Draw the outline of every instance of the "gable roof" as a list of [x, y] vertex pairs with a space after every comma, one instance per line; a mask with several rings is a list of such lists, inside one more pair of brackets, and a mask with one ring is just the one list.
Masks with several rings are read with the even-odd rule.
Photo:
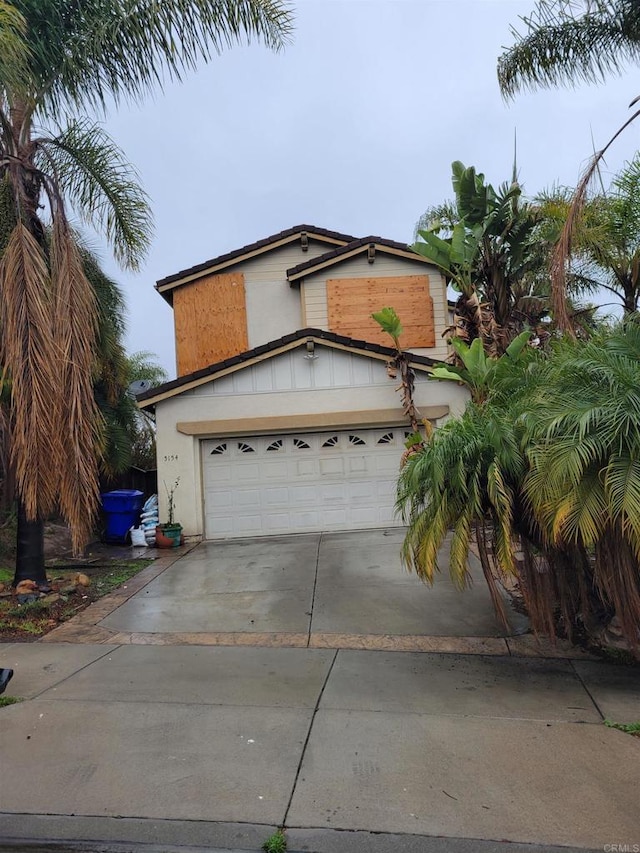
[[348, 235], [311, 225], [301, 224], [277, 233], [173, 274], [157, 281], [156, 288], [165, 299], [171, 304], [172, 300], [171, 292], [175, 287], [194, 279], [205, 273], [211, 273], [227, 267], [259, 254], [267, 252], [307, 235], [307, 237], [331, 244], [341, 246], [352, 242], [356, 239], [353, 235]]
[[[157, 403], [213, 380], [217, 376], [226, 374], [303, 345], [309, 340], [332, 347], [348, 350], [383, 360], [392, 359], [396, 354], [396, 349], [314, 328], [306, 328], [254, 348], [170, 381], [137, 395], [137, 400], [142, 408], [152, 407]], [[424, 369], [440, 363], [436, 359], [412, 353], [408, 353], [412, 365]]]
[[291, 284], [300, 279], [321, 269], [326, 268], [360, 254], [379, 251], [383, 253], [396, 255], [410, 260], [434, 265], [430, 261], [415, 252], [406, 244], [375, 236], [370, 236], [354, 240], [307, 261], [301, 263], [287, 270], [287, 278]]

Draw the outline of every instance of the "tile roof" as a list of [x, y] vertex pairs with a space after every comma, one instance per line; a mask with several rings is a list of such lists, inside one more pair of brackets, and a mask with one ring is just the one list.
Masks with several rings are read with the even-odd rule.
[[[351, 338], [331, 332], [314, 328], [305, 328], [277, 339], [170, 381], [137, 395], [137, 400], [142, 403], [146, 400], [175, 391], [179, 393], [180, 388], [200, 379], [212, 378], [219, 372], [279, 349], [291, 343], [304, 340], [311, 337], [317, 340], [322, 340], [364, 352], [380, 354], [393, 358], [396, 353], [395, 349], [370, 342]], [[438, 360], [425, 356], [409, 353], [411, 362], [417, 365], [432, 366], [439, 363]]]

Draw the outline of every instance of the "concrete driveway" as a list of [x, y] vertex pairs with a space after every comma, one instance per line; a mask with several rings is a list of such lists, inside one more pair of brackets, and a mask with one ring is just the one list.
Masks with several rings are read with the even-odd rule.
[[[473, 588], [460, 594], [447, 576], [448, 548], [443, 549], [440, 557], [444, 573], [431, 589], [402, 567], [399, 554], [404, 531], [394, 529], [343, 533], [298, 535], [200, 544], [125, 603], [98, 623], [100, 627], [122, 634], [169, 635], [174, 642], [177, 635], [245, 634], [279, 636], [283, 643], [300, 646], [330, 638], [332, 646], [339, 635], [406, 637], [453, 637], [498, 638], [506, 633], [495, 619], [478, 560], [471, 555], [470, 568], [475, 582]], [[511, 609], [512, 633], [521, 632], [527, 622]]]

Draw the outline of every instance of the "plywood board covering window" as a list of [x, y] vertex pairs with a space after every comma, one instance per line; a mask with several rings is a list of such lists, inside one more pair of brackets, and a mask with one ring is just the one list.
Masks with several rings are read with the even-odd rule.
[[248, 343], [244, 277], [242, 273], [235, 272], [206, 276], [176, 289], [173, 299], [177, 365], [178, 376], [182, 376], [245, 351], [249, 348]]
[[401, 343], [404, 349], [435, 347], [435, 337], [433, 305], [429, 290], [429, 277], [425, 275], [402, 276], [369, 278], [327, 279], [328, 326], [330, 331], [350, 337], [389, 346], [390, 339], [371, 318], [371, 314], [385, 307], [393, 307], [400, 318], [403, 328]]

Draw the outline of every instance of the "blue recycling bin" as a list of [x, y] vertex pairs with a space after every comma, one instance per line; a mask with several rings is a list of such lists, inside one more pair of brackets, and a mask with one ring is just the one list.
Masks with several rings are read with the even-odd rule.
[[130, 528], [136, 525], [143, 503], [143, 492], [138, 490], [116, 490], [101, 494], [102, 504], [105, 515], [106, 524], [105, 533], [105, 541], [109, 543], [125, 543]]

